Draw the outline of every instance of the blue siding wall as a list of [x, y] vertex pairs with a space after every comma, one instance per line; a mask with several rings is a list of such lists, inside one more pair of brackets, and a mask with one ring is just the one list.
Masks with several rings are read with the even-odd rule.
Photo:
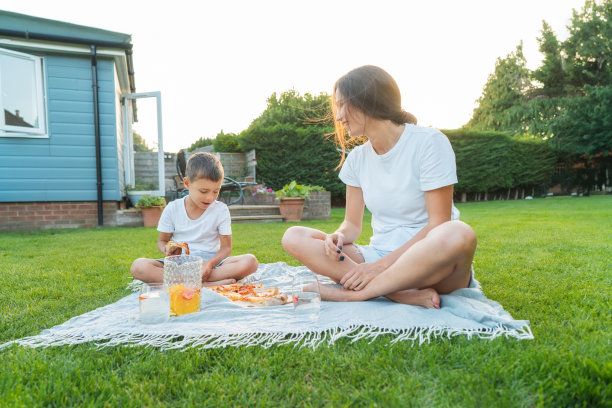
[[[0, 137], [0, 202], [47, 201], [93, 201], [97, 199], [95, 143], [91, 65], [89, 57], [59, 56], [47, 56], [45, 60], [45, 79], [47, 91], [48, 139], [12, 138]], [[114, 65], [112, 60], [98, 59], [99, 102], [103, 193], [103, 200], [120, 200], [117, 148], [117, 133], [115, 115], [115, 86]]]

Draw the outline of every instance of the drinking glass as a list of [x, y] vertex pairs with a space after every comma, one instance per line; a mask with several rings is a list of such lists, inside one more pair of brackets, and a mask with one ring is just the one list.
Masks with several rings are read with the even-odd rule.
[[157, 324], [166, 322], [168, 320], [170, 311], [170, 300], [168, 290], [164, 288], [163, 284], [159, 283], [143, 283], [139, 296], [140, 316], [140, 321], [145, 324]]
[[294, 276], [292, 286], [292, 294], [294, 309], [295, 313], [306, 317], [312, 320], [316, 320], [319, 316], [321, 299], [318, 278], [312, 271], [300, 271]]
[[203, 262], [201, 257], [190, 255], [173, 255], [165, 257], [164, 262], [163, 285], [168, 289], [170, 297], [170, 306], [171, 312], [175, 315], [181, 315], [199, 311], [201, 303], [202, 267]]

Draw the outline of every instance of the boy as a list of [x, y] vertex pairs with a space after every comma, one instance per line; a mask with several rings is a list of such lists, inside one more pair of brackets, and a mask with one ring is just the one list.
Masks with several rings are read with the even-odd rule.
[[[164, 256], [180, 254], [180, 247], [172, 253], [165, 252], [168, 241], [185, 242], [189, 245], [191, 255], [200, 256], [203, 260], [203, 285], [208, 286], [234, 283], [256, 271], [258, 266], [257, 258], [250, 254], [230, 256], [232, 249], [231, 224], [230, 214], [226, 204], [216, 201], [220, 191], [224, 176], [223, 168], [217, 157], [209, 153], [196, 153], [190, 157], [187, 163], [184, 183], [189, 192], [186, 197], [172, 201], [164, 209], [158, 225], [159, 236], [157, 246]], [[145, 282], [163, 282], [163, 259], [155, 259], [139, 258], [134, 261], [131, 267], [131, 273], [133, 277]]]

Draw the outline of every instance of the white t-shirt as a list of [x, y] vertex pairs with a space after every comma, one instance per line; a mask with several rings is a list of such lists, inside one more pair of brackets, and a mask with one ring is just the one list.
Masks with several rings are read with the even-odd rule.
[[[403, 133], [394, 147], [384, 155], [377, 155], [369, 141], [362, 145], [354, 148], [347, 157], [339, 174], [340, 179], [347, 185], [361, 188], [366, 206], [372, 214], [373, 235], [370, 240], [370, 246], [383, 251], [393, 251], [414, 237], [428, 222], [424, 192], [457, 183], [455, 156], [448, 138], [436, 129], [407, 124]], [[453, 204], [451, 219], [459, 219], [459, 212]]]
[[211, 204], [198, 219], [193, 220], [188, 217], [185, 205], [186, 197], [172, 201], [167, 205], [162, 214], [158, 224], [157, 230], [161, 232], [173, 234], [172, 240], [178, 242], [187, 242], [191, 251], [216, 252], [220, 249], [219, 235], [231, 235], [231, 219], [229, 210], [226, 204], [216, 201]]

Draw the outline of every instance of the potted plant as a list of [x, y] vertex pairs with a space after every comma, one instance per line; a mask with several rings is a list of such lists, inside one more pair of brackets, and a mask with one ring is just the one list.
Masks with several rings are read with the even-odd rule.
[[305, 200], [308, 196], [310, 191], [310, 186], [301, 185], [297, 184], [295, 179], [276, 192], [279, 203], [280, 214], [284, 217], [285, 221], [300, 221], [302, 216]]
[[159, 196], [143, 195], [138, 201], [136, 207], [141, 209], [143, 218], [144, 226], [147, 227], [153, 226], [157, 226], [163, 210], [166, 204], [165, 198]]

